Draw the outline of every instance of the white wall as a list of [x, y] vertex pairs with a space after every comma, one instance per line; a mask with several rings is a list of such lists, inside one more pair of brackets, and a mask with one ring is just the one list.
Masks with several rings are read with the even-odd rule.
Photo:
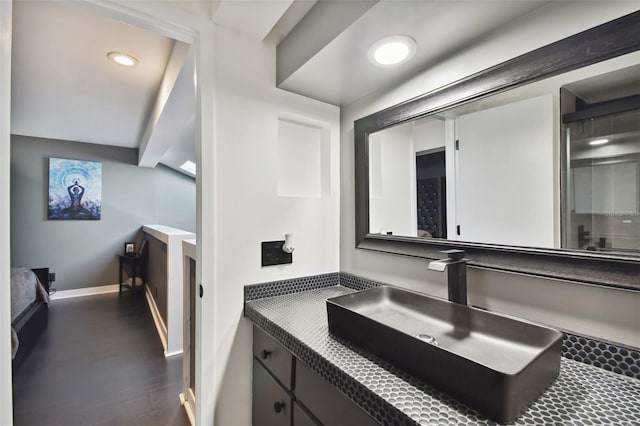
[[633, 162], [604, 164], [572, 168], [573, 195], [575, 199], [573, 209], [577, 213], [612, 215], [618, 214], [625, 215], [638, 215], [638, 162]]
[[413, 131], [414, 149], [415, 153], [445, 147], [446, 137], [445, 121], [437, 118], [426, 118], [413, 121]]
[[[556, 10], [551, 14], [543, 7], [465, 51], [450, 59], [437, 64], [421, 74], [392, 90], [371, 95], [342, 108], [341, 115], [341, 232], [340, 268], [344, 271], [446, 297], [445, 276], [426, 269], [427, 261], [355, 249], [353, 159], [353, 121], [374, 112], [411, 98], [536, 48], [634, 11], [638, 7], [638, 2], [583, 3], [578, 9], [573, 1], [559, 6], [555, 1]], [[538, 321], [577, 332], [640, 347], [640, 293], [596, 287], [574, 283], [480, 270], [469, 270], [470, 303]]]
[[416, 193], [416, 171], [415, 150], [413, 145], [412, 124], [405, 124], [383, 130], [371, 136], [370, 151], [374, 154], [370, 163], [370, 180], [373, 184], [370, 189], [370, 233], [384, 233], [391, 232], [395, 235], [412, 236], [417, 236]]
[[330, 188], [329, 169], [328, 165], [330, 149], [329, 126], [317, 127], [301, 123], [294, 122], [283, 119], [278, 119], [278, 162], [277, 166], [278, 172], [278, 196], [287, 197], [320, 197], [324, 195], [330, 195]]
[[[216, 25], [215, 40], [216, 67], [214, 76], [216, 97], [215, 124], [215, 163], [202, 167], [214, 167], [216, 175], [215, 240], [215, 271], [214, 320], [216, 382], [196, 386], [215, 386], [217, 394], [215, 424], [241, 426], [251, 424], [251, 324], [243, 318], [243, 286], [247, 284], [339, 271], [339, 108], [275, 88], [275, 46], [267, 42], [261, 42], [233, 30]], [[278, 197], [278, 119], [329, 129], [329, 159], [321, 164], [329, 169], [330, 184], [327, 192], [315, 197]], [[260, 241], [284, 239], [284, 233], [294, 233], [296, 245], [292, 264], [261, 268]]]

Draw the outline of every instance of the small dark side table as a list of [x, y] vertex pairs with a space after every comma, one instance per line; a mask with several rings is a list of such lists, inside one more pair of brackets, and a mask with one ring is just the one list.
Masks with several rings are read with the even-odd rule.
[[[139, 276], [142, 280], [142, 287], [144, 290], [144, 286], [147, 281], [148, 248], [147, 240], [143, 240], [139, 250], [135, 255], [119, 255], [119, 290], [121, 293], [124, 287], [129, 288], [133, 291], [136, 290], [136, 278]], [[131, 286], [123, 282], [123, 272], [126, 270], [131, 280]]]

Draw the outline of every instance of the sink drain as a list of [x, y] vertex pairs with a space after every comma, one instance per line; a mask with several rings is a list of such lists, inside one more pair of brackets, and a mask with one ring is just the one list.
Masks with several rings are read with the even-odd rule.
[[416, 336], [416, 337], [421, 340], [429, 344], [436, 346], [438, 345], [438, 343], [435, 337], [431, 335], [422, 333], [421, 333]]

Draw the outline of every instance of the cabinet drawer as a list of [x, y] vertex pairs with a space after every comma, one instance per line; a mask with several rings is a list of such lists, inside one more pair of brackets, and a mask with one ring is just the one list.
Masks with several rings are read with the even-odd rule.
[[292, 370], [293, 358], [291, 354], [272, 338], [257, 327], [253, 326], [253, 355], [260, 360], [267, 368], [288, 390], [292, 390]]
[[253, 382], [252, 423], [253, 426], [291, 426], [292, 422], [292, 400], [287, 392], [266, 370], [260, 363], [253, 359]]
[[293, 415], [293, 426], [320, 426], [305, 410], [301, 408], [297, 402], [294, 402]]
[[296, 373], [295, 392], [298, 400], [323, 424], [329, 426], [372, 426], [379, 424], [354, 403], [331, 385], [320, 376], [315, 373], [306, 366], [302, 362], [298, 361], [296, 365]]

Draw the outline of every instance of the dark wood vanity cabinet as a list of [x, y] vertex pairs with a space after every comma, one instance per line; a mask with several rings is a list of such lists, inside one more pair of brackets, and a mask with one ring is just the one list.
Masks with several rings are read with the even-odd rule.
[[253, 426], [373, 426], [378, 424], [354, 403], [296, 358], [266, 333], [254, 326], [253, 333], [253, 405], [252, 410]]

